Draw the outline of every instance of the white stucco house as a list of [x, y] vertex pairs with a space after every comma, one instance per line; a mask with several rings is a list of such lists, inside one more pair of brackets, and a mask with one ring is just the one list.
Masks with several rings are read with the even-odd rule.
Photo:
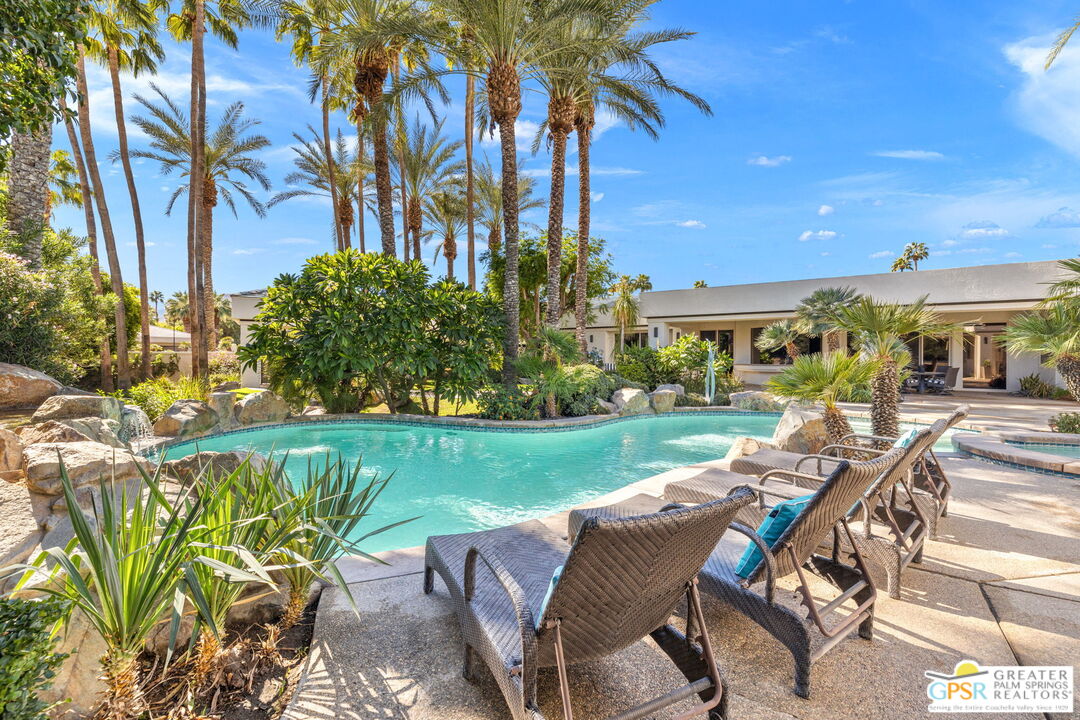
[[[1037, 354], [1009, 355], [996, 341], [1014, 315], [1033, 308], [1046, 296], [1047, 286], [1060, 275], [1056, 260], [785, 281], [646, 292], [640, 295], [639, 326], [625, 329], [627, 343], [662, 347], [689, 333], [715, 341], [734, 358], [734, 373], [747, 383], [760, 384], [782, 370], [783, 352], [765, 358], [753, 345], [759, 331], [776, 320], [793, 317], [796, 305], [816, 289], [827, 287], [848, 287], [882, 301], [911, 302], [926, 294], [929, 305], [963, 328], [950, 338], [913, 340], [910, 344], [916, 363], [957, 367], [956, 388], [984, 390], [1017, 390], [1020, 378], [1036, 372], [1046, 381], [1061, 384], [1052, 370], [1043, 367]], [[609, 312], [601, 306], [587, 330], [588, 347], [612, 362], [620, 333]], [[231, 295], [234, 316], [241, 328], [240, 345], [246, 342], [264, 290], [255, 290]], [[243, 375], [244, 385], [257, 386], [263, 382], [259, 372], [247, 369]], [[808, 339], [804, 350], [812, 352], [820, 349], [820, 339]], [[573, 316], [568, 314], [563, 323], [568, 329], [573, 327]]]

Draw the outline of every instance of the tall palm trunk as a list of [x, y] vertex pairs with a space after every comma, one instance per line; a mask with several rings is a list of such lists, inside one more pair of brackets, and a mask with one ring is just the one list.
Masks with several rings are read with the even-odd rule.
[[488, 248], [491, 253], [497, 253], [501, 251], [502, 241], [501, 226], [496, 223], [489, 228], [488, 235]]
[[575, 335], [582, 352], [587, 352], [586, 332], [587, 298], [587, 276], [591, 214], [591, 173], [590, 161], [591, 131], [593, 124], [591, 109], [585, 112], [580, 112], [575, 119], [575, 128], [577, 132], [579, 175], [579, 196], [576, 267], [575, 278]]
[[109, 266], [111, 288], [116, 298], [114, 311], [116, 335], [117, 371], [118, 386], [122, 389], [131, 388], [131, 379], [128, 354], [128, 343], [123, 281], [113, 230], [98, 166], [91, 132], [85, 66], [85, 49], [80, 47], [77, 68], [77, 88], [79, 95], [78, 111], [81, 139], [87, 166], [92, 183], [94, 198], [100, 220]]
[[42, 241], [49, 195], [48, 186], [52, 132], [51, 123], [35, 133], [14, 133], [11, 142], [11, 155], [8, 169], [9, 187], [7, 208], [8, 212], [8, 230], [21, 236], [23, 253], [31, 268], [39, 270], [41, 263]]
[[447, 278], [454, 281], [454, 263], [457, 256], [457, 246], [455, 237], [449, 235], [444, 238], [443, 247], [443, 251], [447, 264]]
[[147, 380], [150, 376], [149, 292], [148, 288], [145, 243], [140, 205], [129, 154], [118, 64], [118, 54], [116, 48], [110, 47], [107, 51], [109, 69], [113, 92], [114, 111], [117, 123], [119, 152], [131, 203], [137, 251], [140, 299], [140, 377]]
[[365, 161], [365, 149], [363, 137], [363, 127], [362, 112], [355, 114], [357, 133], [357, 158], [358, 162], [357, 175], [357, 229], [359, 249], [361, 253], [366, 252], [365, 239], [365, 195], [364, 186], [365, 174], [363, 168]]
[[[100, 263], [98, 254], [96, 224], [91, 198], [92, 193], [83, 156], [73, 121], [67, 113], [66, 100], [61, 95], [61, 102], [65, 115], [65, 126], [72, 151], [72, 156], [77, 171], [87, 232], [88, 250], [92, 260], [90, 271], [95, 293], [99, 297], [104, 294], [100, 271]], [[112, 375], [111, 348], [108, 334], [104, 332], [100, 344], [100, 385], [105, 392], [112, 392], [114, 388]]]
[[205, 16], [204, 0], [195, 0], [192, 28], [191, 85], [191, 153], [190, 183], [188, 198], [188, 315], [191, 344], [192, 373], [194, 377], [207, 377], [205, 346], [202, 323], [203, 291], [203, 279], [201, 267], [202, 252], [199, 229], [202, 200], [202, 186], [205, 144], [203, 138], [205, 122], [199, 110], [205, 107], [201, 96], [204, 84], [199, 80], [204, 73], [203, 43]]
[[571, 97], [555, 97], [550, 100], [548, 114], [549, 129], [552, 140], [551, 184], [547, 238], [547, 302], [546, 323], [552, 327], [557, 327], [562, 314], [560, 293], [561, 288], [562, 243], [565, 182], [565, 156], [568, 133], [573, 130], [576, 111], [576, 105]]
[[840, 337], [838, 331], [827, 331], [825, 334], [826, 342], [829, 353], [834, 353], [840, 350], [841, 345], [840, 342]]
[[339, 222], [340, 215], [339, 210], [339, 200], [335, 175], [335, 164], [331, 146], [329, 120], [329, 101], [328, 78], [324, 75], [321, 80], [322, 90], [322, 112], [323, 146], [328, 175], [329, 190], [332, 206], [332, 213], [336, 244], [336, 250], [342, 250], [345, 246], [345, 241], [341, 234]]
[[514, 66], [504, 62], [498, 62], [491, 65], [486, 83], [492, 115], [499, 127], [501, 152], [501, 183], [504, 229], [504, 282], [503, 297], [506, 320], [503, 353], [503, 382], [509, 387], [516, 387], [517, 375], [514, 365], [518, 356], [520, 313], [519, 261], [519, 209], [515, 122], [521, 110], [521, 92], [520, 79]]
[[396, 257], [396, 246], [393, 222], [392, 191], [387, 130], [387, 123], [381, 119], [377, 119], [373, 133], [374, 151], [374, 160], [376, 195], [379, 218], [382, 252], [391, 257]]
[[896, 363], [891, 357], [885, 357], [881, 362], [871, 381], [871, 422], [873, 434], [888, 437], [899, 437], [899, 415], [898, 411], [899, 389], [899, 375]]
[[208, 351], [217, 349], [217, 319], [216, 312], [217, 306], [212, 274], [213, 262], [212, 258], [213, 246], [213, 212], [217, 202], [216, 183], [212, 177], [205, 177], [203, 183], [203, 198], [199, 228], [202, 250], [201, 257], [203, 280], [204, 303], [203, 312], [203, 327]]
[[836, 405], [825, 405], [823, 413], [823, 418], [827, 433], [831, 444], [839, 444], [842, 438], [853, 432], [850, 424], [847, 418], [841, 410]]
[[1080, 402], [1080, 356], [1072, 355], [1063, 355], [1056, 361], [1055, 366], [1057, 370], [1061, 375], [1066, 387], [1075, 401]]
[[476, 290], [475, 216], [474, 200], [475, 190], [475, 182], [473, 162], [473, 154], [475, 102], [475, 78], [470, 74], [466, 80], [465, 111], [465, 144], [466, 166], [466, 191], [465, 196], [466, 206], [467, 248], [467, 278], [470, 289]]

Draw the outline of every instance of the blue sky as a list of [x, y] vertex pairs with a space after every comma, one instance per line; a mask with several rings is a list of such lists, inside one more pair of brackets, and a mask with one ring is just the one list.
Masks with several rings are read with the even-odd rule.
[[[667, 126], [658, 142], [601, 118], [593, 151], [593, 234], [607, 239], [619, 272], [650, 274], [657, 289], [687, 287], [699, 278], [713, 285], [885, 271], [904, 243], [922, 240], [932, 250], [926, 268], [1050, 259], [1077, 255], [1080, 229], [1080, 40], [1045, 74], [1041, 67], [1048, 45], [1077, 10], [1067, 2], [968, 3], [807, 0], [747, 3], [662, 0], [653, 12], [654, 24], [697, 30], [695, 39], [660, 49], [656, 57], [673, 79], [708, 99], [716, 114], [705, 118], [681, 101], [666, 101]], [[262, 154], [277, 191], [292, 167], [291, 134], [319, 121], [318, 108], [306, 100], [307, 76], [267, 31], [243, 31], [238, 51], [208, 43], [208, 112], [212, 124], [227, 104], [240, 99], [274, 145]], [[330, 250], [329, 202], [293, 200], [273, 208], [264, 220], [241, 206], [237, 220], [221, 205], [215, 216], [215, 282], [220, 293], [262, 287], [281, 272], [296, 272], [308, 256]], [[147, 230], [150, 286], [168, 293], [185, 288], [185, 213], [164, 217], [164, 205], [177, 180], [140, 161], [135, 168]], [[107, 76], [101, 68], [89, 68], [93, 127], [127, 282], [136, 281], [134, 238], [122, 173], [105, 158], [117, 143]], [[125, 78], [128, 116], [136, 111], [131, 92], [147, 93], [152, 78], [182, 104], [187, 102], [189, 47], [168, 42], [158, 77]], [[547, 194], [549, 157], [528, 155], [528, 145], [546, 106], [541, 95], [528, 95], [518, 129], [522, 166]], [[444, 132], [457, 138], [461, 131], [461, 93], [455, 94]], [[84, 232], [81, 210], [60, 208], [57, 222]], [[576, 182], [568, 179], [567, 227], [576, 227]], [[498, 148], [490, 139], [479, 146], [497, 164]], [[378, 244], [374, 218], [367, 216], [369, 247]], [[131, 146], [142, 147], [147, 141], [129, 124]], [[68, 147], [62, 127], [55, 135], [56, 148]], [[545, 210], [531, 213], [530, 221], [545, 223]], [[348, 134], [345, 116], [334, 120]]]

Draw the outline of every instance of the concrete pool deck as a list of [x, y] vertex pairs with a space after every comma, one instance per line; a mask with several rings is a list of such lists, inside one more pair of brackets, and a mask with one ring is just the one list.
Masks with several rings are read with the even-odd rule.
[[[1080, 483], [1067, 478], [1030, 473], [958, 457], [941, 458], [955, 487], [948, 517], [942, 519], [937, 540], [927, 542], [924, 561], [907, 569], [900, 601], [879, 593], [873, 642], [849, 637], [813, 666], [811, 699], [803, 700], [792, 694], [792, 657], [756, 624], [708, 599], [705, 611], [718, 659], [731, 691], [731, 717], [751, 720], [928, 717], [923, 670], [949, 672], [958, 661], [969, 658], [983, 665], [1080, 665]], [[350, 557], [339, 564], [360, 609], [358, 618], [341, 592], [330, 588], [322, 594], [309, 660], [284, 717], [288, 720], [370, 719], [421, 720], [497, 720], [510, 715], [491, 677], [474, 686], [460, 677], [462, 642], [446, 591], [438, 579], [435, 594], [421, 594], [422, 547], [379, 554], [391, 565], [378, 565]], [[613, 657], [570, 668], [574, 712], [580, 719], [605, 717], [672, 688], [682, 680], [651, 641], [642, 641]], [[709, 472], [722, 460], [677, 469], [636, 483], [587, 504], [605, 504], [642, 492], [658, 496], [667, 482]], [[552, 670], [540, 670], [541, 709], [548, 718], [563, 717]], [[564, 535], [568, 512], [541, 520]], [[778, 598], [796, 608], [790, 584], [779, 582]], [[1041, 714], [1007, 716], [1039, 719]]]

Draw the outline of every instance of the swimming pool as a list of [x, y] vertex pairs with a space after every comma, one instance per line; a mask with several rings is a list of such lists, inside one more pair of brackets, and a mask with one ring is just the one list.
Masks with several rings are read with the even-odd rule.
[[1015, 445], [1026, 450], [1041, 452], [1064, 457], [1080, 459], [1080, 444], [1065, 444], [1041, 443], [1019, 442], [1009, 442], [1010, 445]]
[[[339, 454], [351, 462], [362, 458], [365, 474], [394, 475], [374, 507], [374, 516], [360, 524], [360, 533], [413, 516], [421, 518], [368, 539], [362, 548], [366, 553], [422, 545], [429, 534], [455, 533], [497, 527], [556, 513], [634, 482], [677, 467], [723, 457], [739, 435], [770, 439], [780, 415], [740, 413], [680, 413], [627, 419], [563, 431], [506, 432], [456, 426], [365, 421], [296, 423], [218, 435], [171, 446], [164, 454], [170, 460], [198, 451], [254, 451], [280, 458], [286, 455], [286, 471], [296, 479], [306, 474], [308, 462]], [[865, 430], [864, 422], [854, 421], [855, 430]]]

